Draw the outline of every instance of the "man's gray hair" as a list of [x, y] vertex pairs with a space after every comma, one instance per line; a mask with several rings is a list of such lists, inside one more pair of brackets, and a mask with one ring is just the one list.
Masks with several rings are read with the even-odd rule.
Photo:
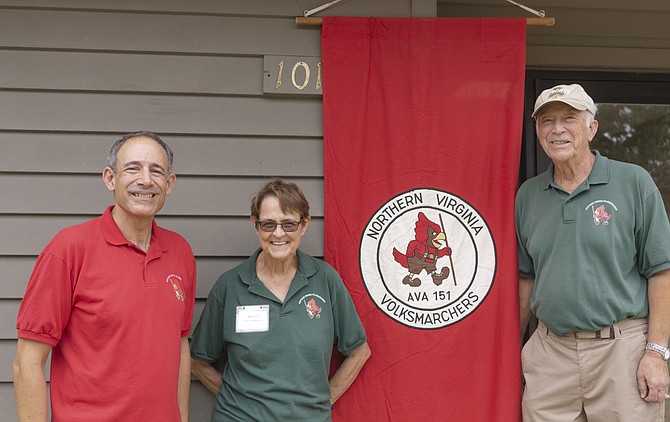
[[174, 157], [171, 147], [167, 144], [155, 133], [148, 131], [140, 131], [129, 133], [123, 136], [116, 141], [111, 146], [107, 156], [107, 164], [115, 173], [117, 169], [118, 152], [128, 139], [129, 140], [138, 137], [147, 137], [152, 139], [160, 145], [166, 153], [168, 162], [168, 170], [167, 168], [168, 175], [172, 174]]
[[[590, 125], [595, 119], [595, 114], [588, 111], [586, 119], [586, 122], [587, 126], [591, 126]], [[596, 108], [596, 112], [597, 110], [597, 106], [595, 106]]]

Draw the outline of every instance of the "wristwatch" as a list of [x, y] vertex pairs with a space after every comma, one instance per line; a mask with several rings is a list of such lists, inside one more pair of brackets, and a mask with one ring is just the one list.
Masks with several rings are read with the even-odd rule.
[[661, 354], [663, 358], [663, 359], [667, 361], [670, 357], [670, 349], [668, 349], [668, 348], [655, 343], [651, 343], [647, 342], [645, 348], [647, 350], [652, 350]]

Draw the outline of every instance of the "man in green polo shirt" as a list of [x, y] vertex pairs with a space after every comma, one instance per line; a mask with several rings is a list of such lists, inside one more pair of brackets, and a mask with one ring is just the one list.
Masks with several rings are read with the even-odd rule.
[[525, 182], [517, 194], [515, 214], [519, 252], [521, 327], [524, 332], [532, 312], [538, 318], [538, 327], [523, 349], [522, 358], [525, 386], [522, 406], [524, 421], [664, 421], [664, 402], [668, 397], [668, 342], [670, 335], [670, 226], [659, 190], [647, 172], [638, 166], [607, 159], [588, 147], [597, 132], [596, 105], [580, 85], [557, 85], [542, 92], [536, 102], [533, 115], [540, 144], [553, 162], [546, 172]]

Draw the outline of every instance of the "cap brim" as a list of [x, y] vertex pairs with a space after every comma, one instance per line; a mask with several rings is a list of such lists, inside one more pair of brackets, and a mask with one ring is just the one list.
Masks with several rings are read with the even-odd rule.
[[569, 99], [560, 99], [552, 99], [545, 102], [537, 108], [535, 110], [530, 117], [535, 117], [538, 112], [547, 105], [551, 103], [561, 102], [568, 105], [577, 110], [582, 111], [589, 110], [588, 106], [582, 102], [576, 101]]

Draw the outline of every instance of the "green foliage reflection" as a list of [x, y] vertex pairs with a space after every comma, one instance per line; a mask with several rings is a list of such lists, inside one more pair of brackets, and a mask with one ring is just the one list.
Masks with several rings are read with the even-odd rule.
[[646, 169], [652, 176], [660, 190], [665, 202], [666, 210], [670, 215], [670, 105], [608, 104], [598, 104], [598, 112], [596, 118], [599, 123], [598, 133], [592, 142], [592, 147], [600, 151], [602, 155], [614, 159], [638, 164]]

